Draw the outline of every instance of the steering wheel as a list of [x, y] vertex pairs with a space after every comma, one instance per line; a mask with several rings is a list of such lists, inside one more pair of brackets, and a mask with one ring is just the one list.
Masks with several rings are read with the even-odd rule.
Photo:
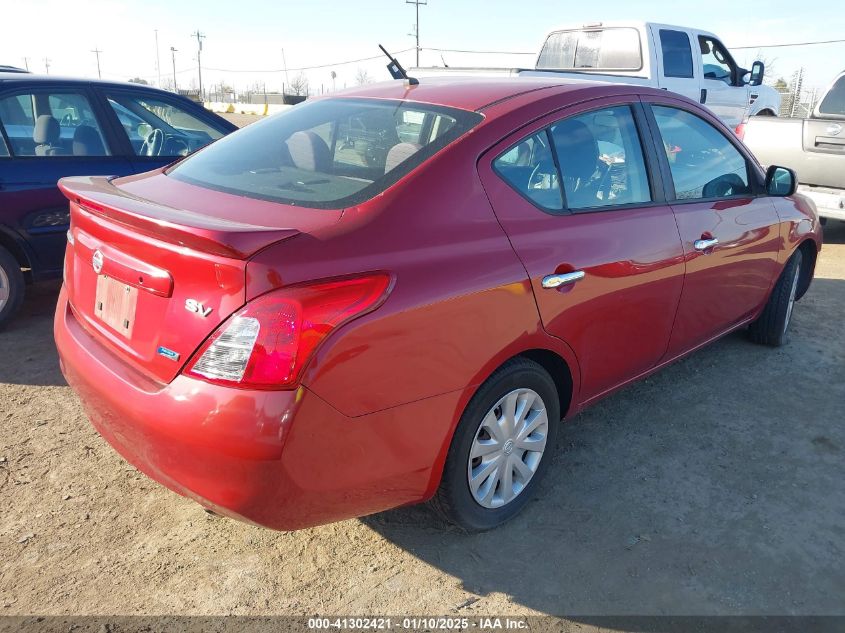
[[73, 118], [70, 113], [66, 113], [62, 118], [60, 124], [63, 127], [70, 127], [74, 125]]
[[541, 174], [549, 174], [550, 178], [557, 173], [556, 169], [553, 162], [546, 160], [540, 160], [532, 171], [527, 184], [527, 188], [530, 189], [535, 188], [535, 185], [540, 184], [536, 179]]
[[143, 143], [140, 150], [140, 155], [149, 156], [156, 156], [160, 155], [165, 141], [165, 137], [164, 132], [160, 129], [154, 128], [146, 138]]

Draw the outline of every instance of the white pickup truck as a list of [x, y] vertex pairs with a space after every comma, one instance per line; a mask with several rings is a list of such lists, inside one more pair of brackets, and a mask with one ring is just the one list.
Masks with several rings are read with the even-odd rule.
[[714, 34], [696, 29], [645, 22], [611, 22], [559, 28], [547, 34], [533, 68], [425, 67], [411, 69], [408, 74], [419, 77], [459, 74], [473, 76], [503, 75], [516, 76], [556, 75], [563, 79], [583, 79], [653, 86], [679, 93], [703, 103], [732, 128], [738, 126], [745, 117], [755, 115], [777, 115], [780, 107], [780, 94], [772, 88], [761, 85], [764, 72], [763, 62], [755, 61], [750, 71], [739, 67], [728, 50]]

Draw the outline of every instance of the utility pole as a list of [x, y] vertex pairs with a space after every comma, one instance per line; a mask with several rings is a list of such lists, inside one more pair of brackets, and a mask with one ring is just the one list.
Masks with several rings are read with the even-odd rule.
[[25, 68], [28, 72], [29, 71], [28, 60], [30, 58], [26, 57], [23, 57], [23, 59], [25, 63]]
[[284, 50], [282, 47], [281, 52], [282, 58], [284, 71], [285, 75], [285, 84], [283, 84], [283, 85], [282, 93], [284, 97], [284, 85], [286, 84], [290, 85], [288, 74], [285, 55]]
[[196, 36], [198, 44], [197, 61], [198, 65], [199, 87], [200, 97], [202, 101], [203, 98], [202, 80], [201, 67], [201, 63], [202, 41], [206, 36], [198, 30], [190, 35], [195, 38]]
[[420, 45], [419, 20], [419, 9], [420, 5], [427, 6], [427, 0], [405, 0], [406, 4], [411, 4], [415, 5], [416, 13], [415, 33], [414, 33], [416, 40], [416, 66], [419, 67]]
[[98, 76], [101, 80], [100, 62], [99, 53], [104, 52], [99, 49], [93, 49], [91, 52], [95, 53], [97, 61]]
[[51, 61], [49, 58], [45, 57], [44, 60], [45, 64], [46, 74], [49, 74], [50, 62]]
[[160, 61], [159, 48], [158, 33], [158, 29], [155, 29], [156, 55], [156, 68], [158, 76], [158, 88], [162, 88], [161, 81], [161, 72]]
[[175, 58], [175, 53], [178, 50], [171, 46], [170, 48], [172, 56], [173, 79], [174, 84], [173, 89], [174, 92], [178, 93], [176, 81]]

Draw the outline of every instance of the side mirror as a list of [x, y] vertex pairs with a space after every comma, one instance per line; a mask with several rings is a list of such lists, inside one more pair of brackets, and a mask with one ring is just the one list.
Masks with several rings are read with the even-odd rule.
[[752, 86], [758, 86], [762, 84], [765, 72], [765, 67], [763, 62], [759, 61], [755, 61], [752, 66], [750, 73], [750, 77], [747, 83]]
[[789, 168], [772, 165], [767, 169], [766, 176], [766, 191], [769, 196], [785, 197], [795, 193], [797, 186], [797, 177], [795, 172]]

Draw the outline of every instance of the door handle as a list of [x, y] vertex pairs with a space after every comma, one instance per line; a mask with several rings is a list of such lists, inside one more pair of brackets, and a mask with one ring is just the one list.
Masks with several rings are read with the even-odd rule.
[[585, 272], [580, 270], [574, 272], [559, 274], [548, 275], [543, 278], [542, 283], [543, 288], [550, 289], [556, 288], [560, 286], [577, 282], [585, 277]]
[[694, 242], [694, 248], [699, 251], [705, 251], [709, 249], [718, 244], [718, 238], [710, 238], [708, 239], [699, 239]]
[[706, 103], [707, 95], [707, 89], [702, 88], [700, 92], [700, 101], [701, 105]]

